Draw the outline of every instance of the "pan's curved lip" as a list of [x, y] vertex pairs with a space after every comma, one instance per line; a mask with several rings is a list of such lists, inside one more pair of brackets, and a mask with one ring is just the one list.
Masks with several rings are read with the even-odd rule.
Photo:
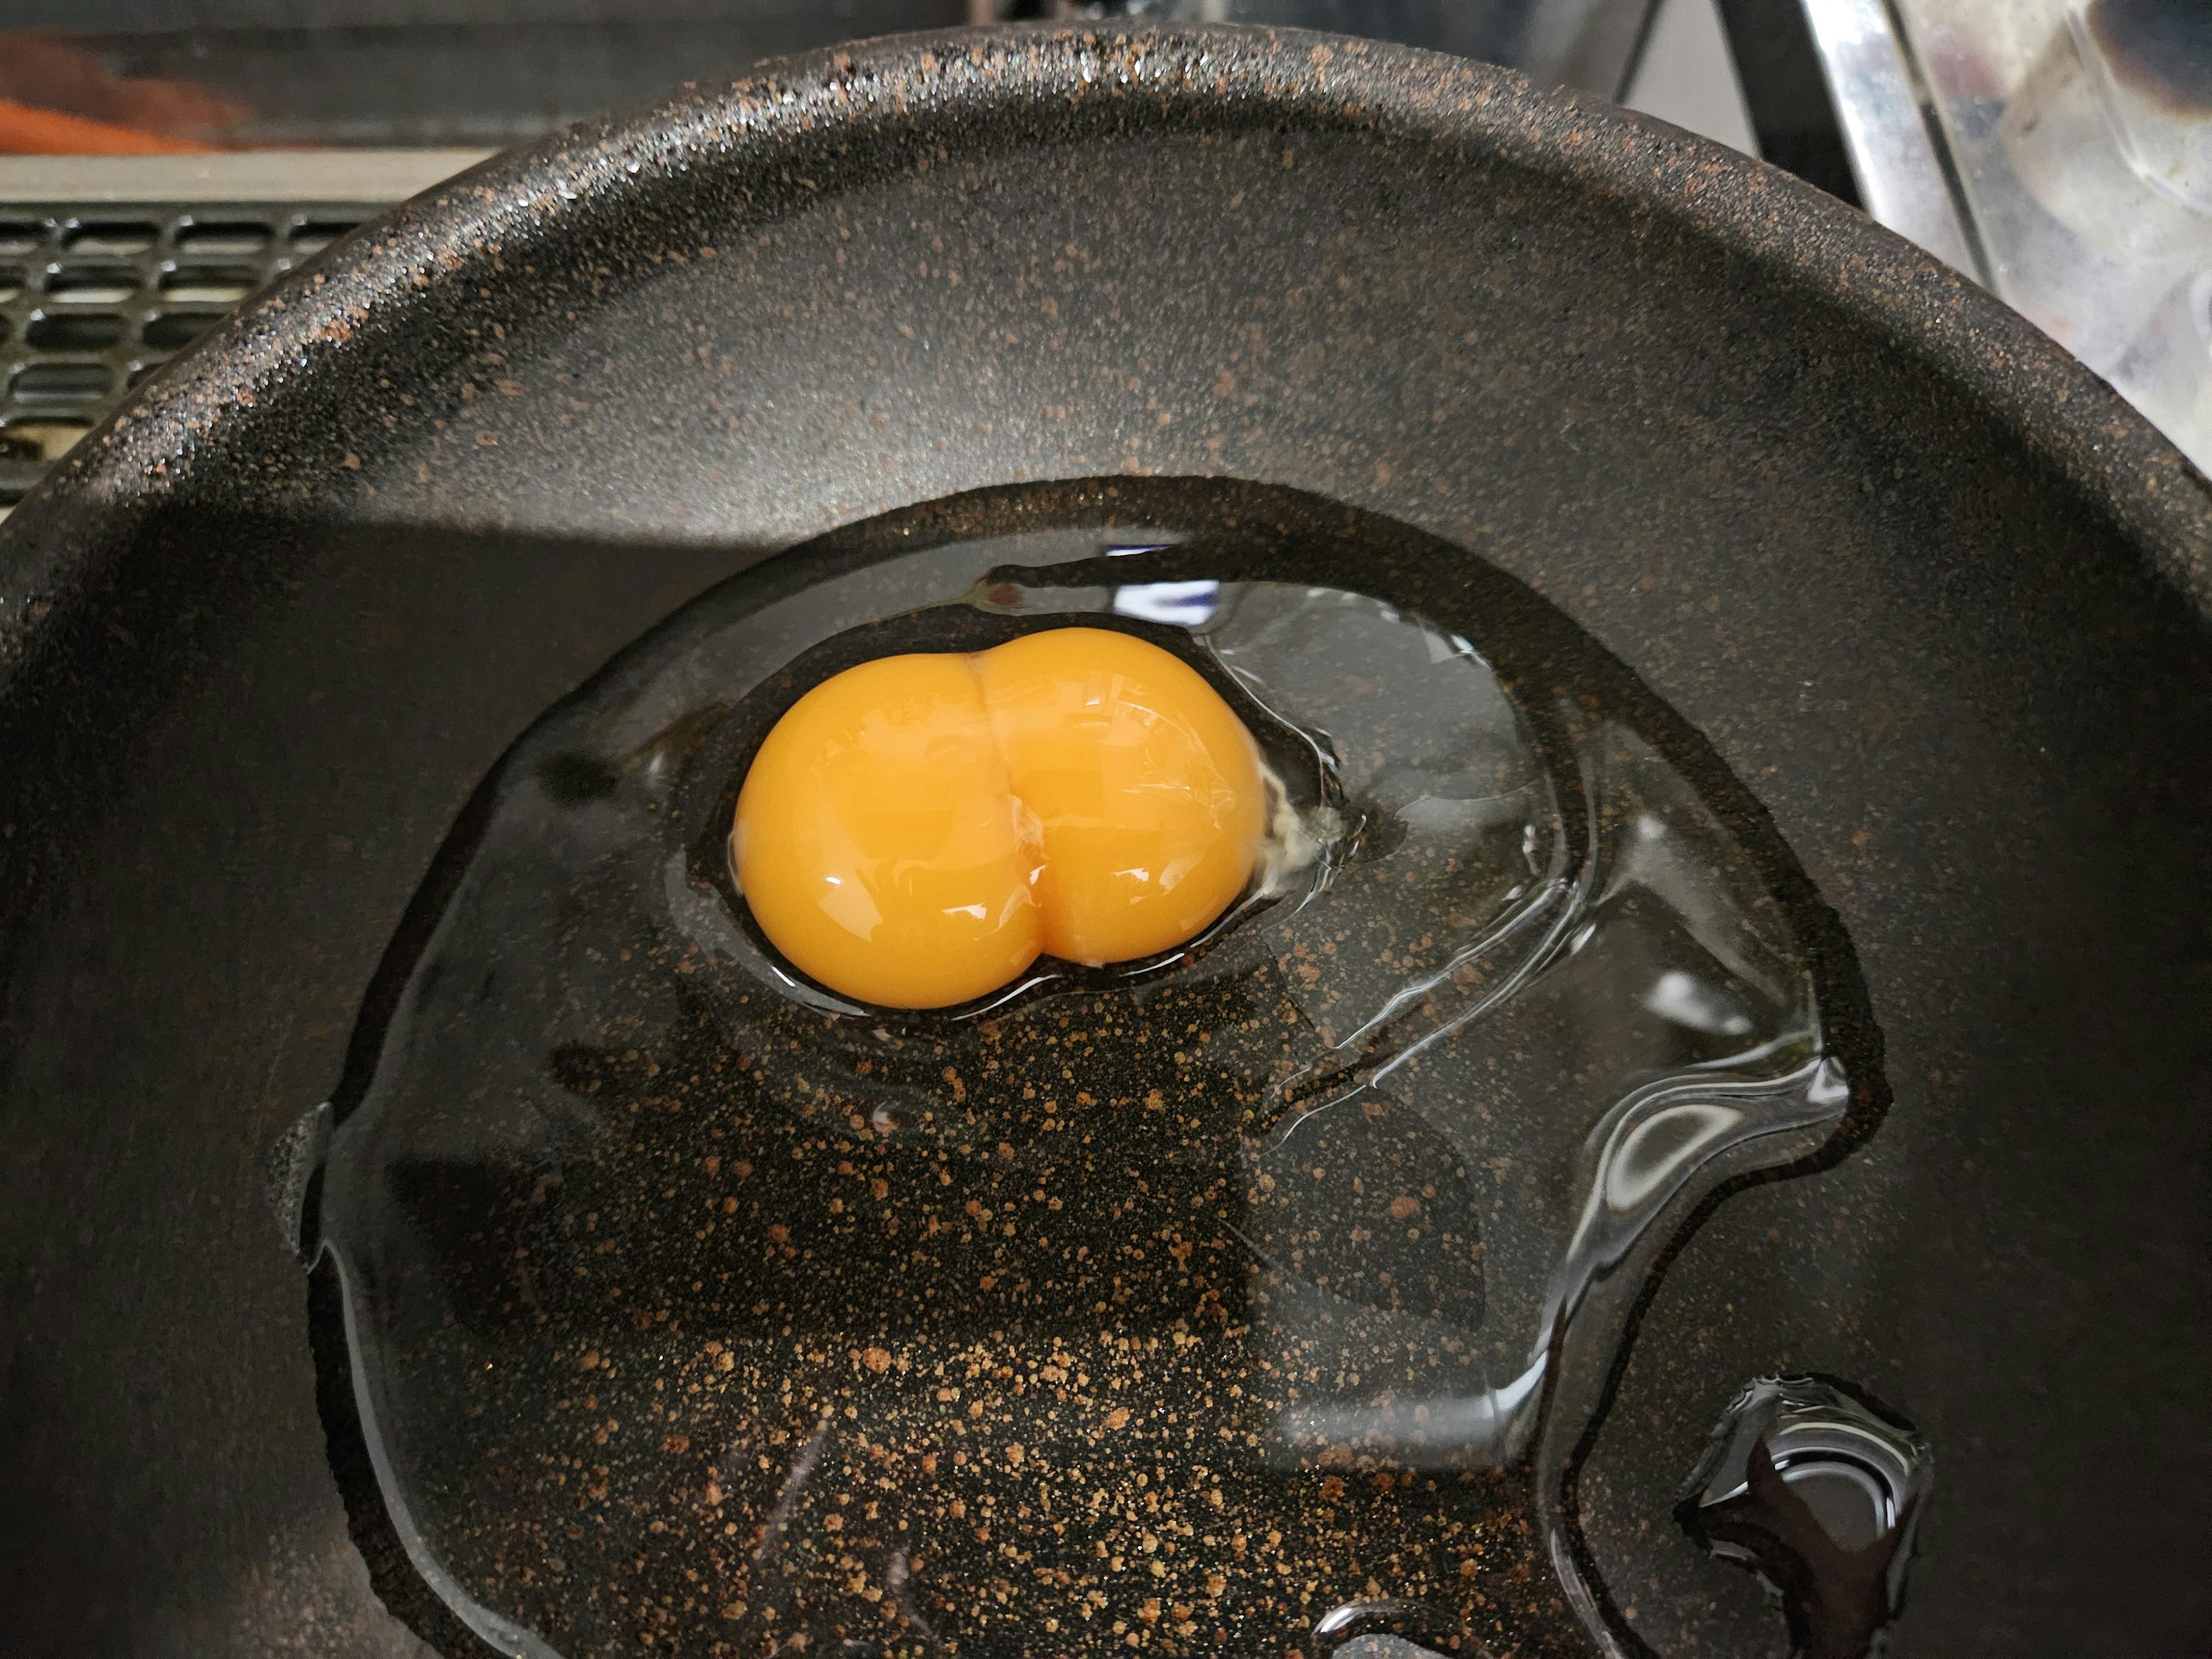
[[597, 204], [707, 161], [726, 167], [769, 164], [799, 134], [963, 108], [1064, 107], [1068, 100], [1132, 94], [1261, 106], [1491, 152], [1517, 166], [1580, 181], [1717, 240], [1785, 283], [1814, 295], [1968, 392], [1999, 423], [2134, 540], [2201, 613], [2212, 614], [2212, 484], [2114, 392], [2016, 313], [1923, 251], [1793, 176], [1655, 119], [1593, 99], [1540, 92], [1518, 73], [1419, 49], [1296, 30], [1203, 24], [1121, 28], [1010, 25], [894, 36], [766, 63], [744, 79], [709, 88], [692, 84], [653, 108], [587, 122], [478, 165], [374, 222], [238, 312], [172, 373], [157, 377], [83, 443], [0, 532], [0, 593], [63, 586], [72, 542], [61, 520], [75, 504], [129, 511], [187, 484], [209, 438], [342, 354], [425, 287], [465, 282]]

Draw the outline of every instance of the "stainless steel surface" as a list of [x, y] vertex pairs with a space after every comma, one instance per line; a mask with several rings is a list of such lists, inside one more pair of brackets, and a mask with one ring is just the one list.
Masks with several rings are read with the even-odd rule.
[[1804, 0], [1804, 7], [1866, 210], [1877, 220], [1987, 286], [1988, 274], [1956, 184], [1956, 172], [1919, 75], [1886, 0]]
[[273, 150], [164, 155], [0, 155], [0, 202], [100, 204], [124, 203], [296, 202], [306, 200], [387, 204], [405, 199], [490, 155], [489, 149], [465, 148]]
[[1867, 206], [1876, 218], [1989, 287], [2105, 378], [2202, 466], [2212, 466], [2212, 191], [2191, 192], [2195, 170], [2212, 150], [2212, 112], [2189, 90], [2212, 78], [2212, 8], [2201, 0], [1803, 0]]

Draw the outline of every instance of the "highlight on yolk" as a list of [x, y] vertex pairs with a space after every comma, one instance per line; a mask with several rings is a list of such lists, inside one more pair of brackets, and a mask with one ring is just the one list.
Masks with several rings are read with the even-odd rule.
[[764, 739], [741, 787], [732, 839], [738, 884], [762, 931], [796, 966], [832, 989], [879, 1006], [927, 1009], [966, 1001], [1007, 984], [1042, 953], [1092, 965], [1142, 958], [1180, 945], [1215, 921], [1248, 885], [1268, 811], [1256, 746], [1243, 724], [1200, 675], [1168, 652], [1125, 633], [1074, 627], [1034, 633], [977, 655], [914, 654], [879, 659], [840, 673], [801, 696]]

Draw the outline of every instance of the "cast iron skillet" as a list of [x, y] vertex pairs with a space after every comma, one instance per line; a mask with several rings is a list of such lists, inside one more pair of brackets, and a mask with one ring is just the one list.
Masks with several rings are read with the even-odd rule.
[[1873, 1138], [1830, 1171], [1729, 1198], [1672, 1261], [1578, 1484], [1583, 1532], [1624, 1638], [1668, 1654], [1760, 1652], [1778, 1638], [1750, 1583], [1692, 1552], [1664, 1508], [1735, 1382], [1783, 1369], [1854, 1377], [1928, 1431], [1940, 1469], [1899, 1654], [2137, 1656], [2202, 1652], [2212, 1633], [2212, 1453], [2202, 1416], [2212, 1280], [2205, 1151], [2212, 879], [2212, 506], [2204, 481], [2086, 373], [1960, 278], [1790, 179], [1662, 126], [1464, 62], [1316, 36], [1222, 31], [945, 34], [801, 58], [489, 164], [357, 234], [150, 386], [0, 532], [0, 1638], [40, 1655], [419, 1652], [372, 1595], [325, 1461], [298, 1273], [271, 1232], [256, 1165], [281, 1125], [331, 1090], [363, 988], [454, 811], [513, 736], [619, 646], [715, 579], [831, 526], [895, 506], [1021, 479], [1206, 474], [1290, 484], [1408, 522], [1525, 580], [1620, 656], [1751, 787], [1853, 937], [1895, 1097]]

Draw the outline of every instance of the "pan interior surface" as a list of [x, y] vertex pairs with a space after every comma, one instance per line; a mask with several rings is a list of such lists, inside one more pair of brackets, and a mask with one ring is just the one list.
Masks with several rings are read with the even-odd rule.
[[[1430, 538], [1311, 496], [1210, 480], [1121, 480], [996, 490], [867, 521], [780, 557], [690, 605], [532, 726], [472, 800], [354, 1040], [364, 1066], [334, 1103], [307, 1228], [337, 1283], [344, 1328], [321, 1331], [326, 1365], [349, 1367], [356, 1411], [336, 1432], [372, 1449], [376, 1492], [424, 1581], [494, 1645], [567, 1654], [637, 1644], [872, 1642], [884, 1653], [1044, 1647], [1118, 1625], [1242, 1653], [1286, 1652], [1376, 1623], [1443, 1650], [1573, 1644], [1549, 1565], [1580, 1543], [1560, 1501], [1569, 1457], [1595, 1425], [1632, 1303], [1657, 1249], [1707, 1200], [1756, 1172], [1826, 1166], [1871, 1132], [1887, 1091], [1849, 945], [1749, 797], [1690, 732], [1533, 592]], [[1188, 946], [1109, 969], [1043, 962], [999, 994], [945, 1012], [872, 1009], [810, 981], [779, 957], [730, 880], [730, 809], [753, 751], [794, 701], [846, 667], [913, 651], [977, 651], [1071, 625], [1127, 632], [1183, 655], [1243, 711], [1311, 850]]]
[[894, 508], [1036, 480], [1182, 479], [1245, 480], [1386, 519], [1429, 540], [1441, 616], [1502, 572], [1610, 654], [1741, 784], [1853, 945], [1893, 1100], [1877, 1133], [1828, 1167], [1744, 1188], [1661, 1243], [1662, 1275], [1631, 1299], [1604, 1414], [1571, 1452], [1575, 1565], [1624, 1651], [1741, 1654], [1778, 1638], [1753, 1581], [1704, 1556], [1671, 1518], [1684, 1480], [1747, 1381], [1809, 1372], [1853, 1380], [1918, 1425], [1941, 1462], [1894, 1653], [2133, 1655], [2201, 1649], [2212, 1613], [2192, 1545], [2212, 1524], [2212, 1455], [2200, 1424], [2208, 1281], [2203, 908], [2212, 887], [2212, 656], [2205, 646], [2203, 483], [2057, 353], [1965, 286], [1778, 177], [1622, 113], [1549, 99], [1482, 67], [1313, 37], [1206, 30], [939, 37], [800, 61], [496, 163], [368, 229], [161, 377], [0, 530], [0, 1069], [10, 1159], [1, 1219], [1, 1633], [43, 1653], [420, 1653], [387, 1608], [416, 1575], [401, 1540], [349, 1531], [317, 1397], [340, 1422], [347, 1379], [316, 1370], [297, 1271], [271, 1240], [257, 1166], [278, 1132], [349, 1079], [347, 1038], [436, 852], [516, 734], [689, 600], [797, 544]]

